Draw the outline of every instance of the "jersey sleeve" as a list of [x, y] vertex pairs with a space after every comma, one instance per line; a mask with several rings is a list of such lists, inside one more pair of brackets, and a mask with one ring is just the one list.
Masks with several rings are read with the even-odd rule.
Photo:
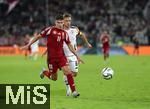
[[51, 28], [49, 27], [47, 28], [42, 31], [41, 31], [40, 35], [43, 37], [45, 37], [50, 34], [51, 30]]
[[70, 42], [69, 36], [67, 32], [65, 32], [65, 40], [66, 44], [69, 44]]

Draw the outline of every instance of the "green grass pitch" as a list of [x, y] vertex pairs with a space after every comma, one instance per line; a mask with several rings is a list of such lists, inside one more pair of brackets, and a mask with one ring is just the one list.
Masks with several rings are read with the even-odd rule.
[[[150, 109], [150, 56], [111, 56], [108, 64], [104, 64], [102, 56], [98, 56], [94, 55], [90, 56], [89, 55], [85, 56], [82, 56], [86, 64], [81, 64], [79, 69], [79, 73], [75, 80], [77, 88], [81, 95], [79, 98], [65, 97], [65, 87], [62, 76], [62, 72], [58, 72], [58, 80], [54, 82], [45, 78], [42, 81], [39, 77], [39, 73], [42, 67], [46, 65], [45, 58], [40, 57], [37, 61], [25, 60], [24, 57], [18, 56], [9, 57], [7, 56], [0, 56], [0, 84], [6, 83], [15, 84], [19, 83], [28, 84], [33, 84], [31, 83], [40, 84], [49, 83], [51, 86], [51, 109]], [[109, 80], [104, 80], [100, 74], [101, 69], [106, 66], [111, 67], [115, 72], [113, 79]]]

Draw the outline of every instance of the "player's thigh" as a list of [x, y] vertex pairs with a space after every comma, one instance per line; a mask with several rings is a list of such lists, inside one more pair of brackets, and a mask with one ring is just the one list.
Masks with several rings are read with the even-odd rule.
[[49, 63], [48, 66], [49, 71], [51, 74], [51, 79], [55, 81], [57, 80], [57, 74], [58, 66], [55, 64]]
[[108, 47], [104, 47], [103, 50], [103, 54], [106, 55], [109, 53], [109, 48]]
[[53, 74], [57, 73], [58, 68], [59, 68], [55, 60], [51, 59], [47, 61], [47, 65], [50, 73]]
[[78, 72], [78, 62], [76, 61], [71, 61], [73, 62], [69, 62], [69, 66], [71, 71], [72, 71], [73, 75], [76, 76]]
[[62, 71], [68, 71], [69, 69], [69, 64], [67, 58], [64, 56], [63, 56], [60, 58], [59, 59], [58, 65], [60, 69], [61, 67]]
[[67, 66], [62, 66], [61, 69], [63, 71], [64, 75], [70, 74], [71, 72], [69, 65], [65, 65]]
[[106, 49], [106, 54], [109, 54], [109, 48]]

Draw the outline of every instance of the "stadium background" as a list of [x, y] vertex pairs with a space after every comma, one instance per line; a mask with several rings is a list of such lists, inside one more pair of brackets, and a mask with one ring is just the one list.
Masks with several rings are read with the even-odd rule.
[[[149, 8], [150, 10], [150, 1], [148, 0], [117, 0], [74, 0], [76, 1], [70, 0], [13, 0], [1, 0], [0, 3], [0, 46], [1, 46], [0, 50], [0, 54], [5, 55], [14, 53], [10, 50], [16, 51], [14, 48], [6, 48], [6, 46], [11, 46], [16, 47], [16, 45], [20, 46], [24, 45], [24, 38], [26, 34], [32, 35], [34, 31], [38, 31], [49, 25], [53, 25], [54, 17], [57, 12], [64, 11], [71, 13], [73, 18], [73, 25], [78, 26], [81, 31], [85, 32], [89, 41], [93, 46], [94, 48], [89, 50], [84, 46], [82, 41], [79, 37], [78, 44], [80, 47], [80, 53], [89, 54], [97, 54], [101, 53], [101, 49], [99, 49], [101, 46], [99, 42], [99, 37], [104, 29], [110, 30], [111, 38], [111, 49], [110, 54], [132, 54], [132, 47], [133, 43], [132, 38], [135, 36], [139, 38], [140, 44], [142, 46], [140, 50], [140, 54], [150, 54], [150, 47], [147, 45], [150, 45], [150, 25], [149, 21], [150, 13]], [[45, 47], [45, 41], [40, 39], [40, 45]]]

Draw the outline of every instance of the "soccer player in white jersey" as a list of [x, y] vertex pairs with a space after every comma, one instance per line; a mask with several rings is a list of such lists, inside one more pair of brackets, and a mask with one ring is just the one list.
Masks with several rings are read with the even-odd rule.
[[[88, 41], [84, 33], [83, 33], [75, 26], [71, 26], [71, 14], [67, 13], [64, 13], [63, 18], [64, 16], [64, 30], [68, 33], [71, 43], [75, 50], [77, 50], [77, 40], [76, 42], [77, 37], [81, 37], [87, 45], [89, 47], [87, 48], [92, 48], [92, 46]], [[66, 44], [65, 42], [63, 48], [64, 48], [64, 52], [68, 60], [70, 68], [74, 77], [76, 77], [78, 72], [78, 62], [76, 56], [71, 52]], [[64, 81], [66, 85], [66, 94], [68, 97], [71, 93], [70, 87], [69, 87], [67, 78], [64, 74]]]
[[[37, 60], [38, 55], [39, 51], [39, 40], [37, 40], [37, 41], [33, 43], [30, 47], [31, 49], [31, 53], [29, 57], [30, 58], [34, 59], [32, 60]], [[37, 32], [35, 32], [34, 35], [35, 37], [37, 34]], [[33, 38], [30, 39], [30, 40], [31, 41]]]

